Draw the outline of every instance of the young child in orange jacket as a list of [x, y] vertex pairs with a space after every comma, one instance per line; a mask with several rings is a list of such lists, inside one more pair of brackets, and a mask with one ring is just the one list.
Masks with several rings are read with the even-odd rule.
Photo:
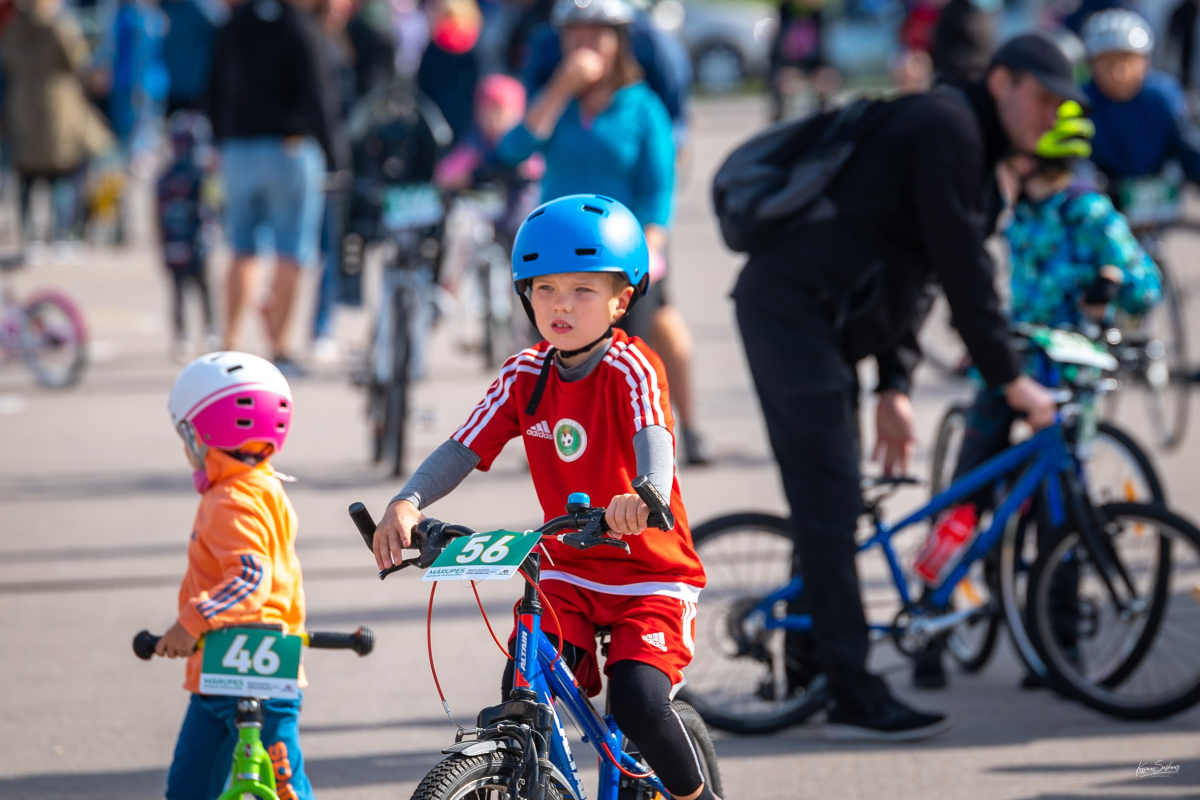
[[[242, 352], [218, 352], [197, 358], [177, 377], [167, 406], [194, 470], [194, 486], [202, 497], [190, 537], [187, 571], [180, 586], [178, 619], [157, 644], [156, 655], [188, 659], [184, 688], [193, 694], [178, 740], [166, 790], [167, 800], [213, 800], [227, 785], [236, 738], [235, 715], [238, 698], [199, 694], [202, 654], [196, 650], [197, 639], [207, 631], [248, 623], [276, 624], [289, 633], [303, 632], [305, 612], [301, 570], [295, 551], [296, 514], [269, 460], [288, 438], [293, 402], [287, 380], [271, 362]], [[280, 800], [313, 798], [298, 740], [298, 721], [301, 699], [265, 699], [262, 741], [274, 765]]]

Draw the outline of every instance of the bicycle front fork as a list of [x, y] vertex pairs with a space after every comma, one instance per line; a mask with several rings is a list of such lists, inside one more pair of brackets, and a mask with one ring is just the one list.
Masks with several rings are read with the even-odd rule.
[[229, 788], [221, 795], [220, 800], [239, 800], [247, 794], [266, 800], [279, 800], [276, 790], [276, 783], [273, 764], [261, 741], [261, 735], [264, 719], [261, 701], [256, 698], [239, 698], [235, 720], [238, 731], [238, 741], [235, 747]]

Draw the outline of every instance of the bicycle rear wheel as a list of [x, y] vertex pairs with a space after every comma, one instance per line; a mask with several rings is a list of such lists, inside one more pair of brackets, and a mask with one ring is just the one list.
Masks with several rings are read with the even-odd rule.
[[410, 305], [410, 291], [402, 284], [395, 287], [392, 297], [393, 319], [392, 363], [390, 380], [386, 388], [386, 394], [383, 439], [384, 454], [390, 463], [391, 475], [396, 478], [403, 473], [403, 469], [409, 398], [411, 340], [409, 335]]
[[[816, 674], [802, 685], [789, 685], [785, 632], [780, 628], [768, 628], [756, 608], [764, 598], [787, 584], [791, 577], [792, 541], [786, 521], [775, 515], [743, 513], [719, 517], [693, 529], [693, 540], [709, 576], [703, 597], [704, 609], [699, 618], [705, 624], [698, 630], [696, 654], [688, 671], [688, 682], [679, 695], [713, 727], [737, 733], [766, 733], [803, 722], [827, 703], [824, 677]], [[780, 600], [771, 611], [777, 620], [788, 614], [788, 601]]]
[[516, 351], [516, 339], [514, 323], [514, 291], [511, 276], [511, 268], [506, 250], [498, 242], [494, 242], [485, 249], [479, 261], [479, 278], [484, 308], [483, 351], [485, 366], [495, 368]]
[[1072, 696], [1096, 710], [1124, 719], [1159, 719], [1183, 711], [1200, 701], [1200, 618], [1200, 532], [1192, 524], [1160, 506], [1121, 503], [1098, 508], [1106, 554], [1118, 567], [1108, 570], [1078, 531], [1070, 531], [1038, 559], [1030, 576], [1031, 633], [1053, 681]]
[[24, 310], [23, 328], [20, 333], [23, 360], [37, 382], [48, 388], [68, 388], [80, 380], [87, 362], [87, 331], [82, 315], [74, 303], [63, 294], [49, 292], [30, 299]]

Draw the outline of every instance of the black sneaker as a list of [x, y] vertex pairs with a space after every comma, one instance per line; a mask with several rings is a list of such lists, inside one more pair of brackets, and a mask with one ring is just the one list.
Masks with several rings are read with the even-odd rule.
[[684, 428], [682, 432], [682, 439], [684, 459], [686, 464], [694, 466], [710, 465], [713, 459], [709, 444], [699, 433], [692, 429]]
[[869, 704], [863, 709], [844, 709], [836, 705], [829, 710], [824, 728], [825, 739], [841, 741], [901, 742], [922, 740], [939, 734], [949, 729], [952, 723], [948, 715], [920, 712], [912, 709], [895, 699], [889, 698]]
[[274, 365], [276, 366], [284, 377], [290, 380], [308, 378], [308, 371], [302, 368], [293, 360], [289, 357], [285, 356], [276, 356], [273, 360]]
[[914, 656], [913, 687], [924, 689], [944, 689], [948, 684], [947, 676], [942, 662], [942, 648], [934, 646]]

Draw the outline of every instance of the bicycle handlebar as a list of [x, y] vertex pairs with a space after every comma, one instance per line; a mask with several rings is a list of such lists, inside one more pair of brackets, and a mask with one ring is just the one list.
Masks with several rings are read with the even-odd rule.
[[[354, 633], [331, 632], [307, 632], [300, 634], [303, 645], [316, 649], [342, 649], [355, 651], [360, 657], [365, 656], [372, 652], [374, 645], [374, 635], [371, 629], [361, 626]], [[161, 636], [152, 634], [147, 630], [142, 630], [136, 634], [133, 640], [133, 649], [136, 656], [140, 659], [149, 661], [155, 654], [155, 649]], [[197, 641], [196, 651], [202, 649], [204, 637]], [[241, 627], [260, 627], [257, 625], [249, 625]]]
[[[610, 530], [605, 517], [606, 508], [578, 505], [567, 503], [567, 514], [550, 520], [536, 530], [545, 536], [553, 536], [564, 544], [579, 550], [586, 550], [596, 546], [613, 546], [630, 553], [629, 543], [606, 535]], [[411, 565], [425, 570], [432, 565], [451, 539], [473, 535], [477, 532], [465, 526], [447, 523], [427, 517], [410, 531], [411, 548], [421, 551], [418, 556], [410, 558], [379, 572], [380, 580]], [[669, 531], [674, 529], [676, 520], [667, 501], [653, 484], [648, 476], [640, 476], [632, 482], [632, 487], [650, 510], [647, 527]], [[373, 551], [373, 538], [376, 527], [375, 522], [363, 503], [355, 502], [349, 508], [349, 513], [368, 548]]]

